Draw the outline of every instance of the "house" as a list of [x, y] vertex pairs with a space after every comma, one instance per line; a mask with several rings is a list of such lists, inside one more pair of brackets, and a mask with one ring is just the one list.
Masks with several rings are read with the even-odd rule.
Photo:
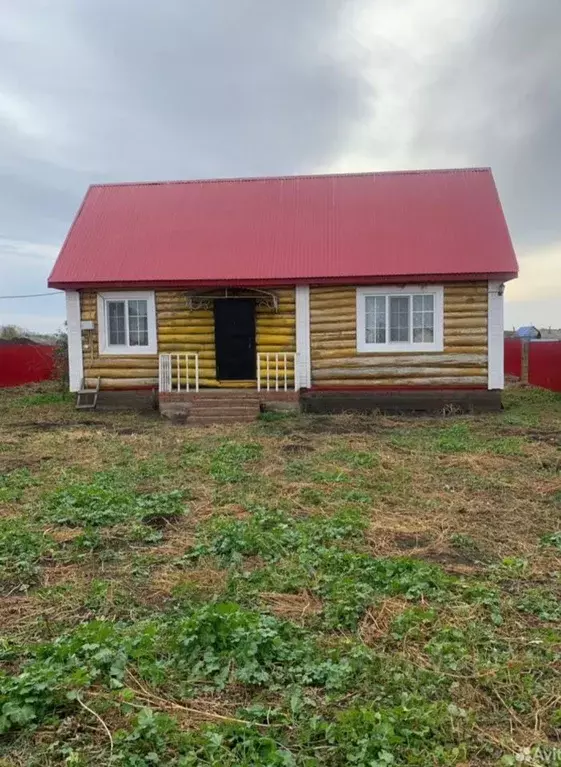
[[50, 276], [48, 286], [66, 291], [71, 391], [99, 380], [102, 391], [158, 389], [161, 402], [211, 400], [223, 409], [236, 400], [253, 405], [276, 399], [297, 399], [307, 411], [441, 408], [449, 404], [473, 408], [499, 407], [503, 378], [503, 283], [517, 276], [517, 262], [490, 169], [470, 169], [97, 185], [90, 186]]

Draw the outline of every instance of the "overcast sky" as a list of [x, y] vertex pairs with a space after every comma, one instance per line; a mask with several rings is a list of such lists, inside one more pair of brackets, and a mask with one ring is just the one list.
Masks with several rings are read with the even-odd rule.
[[[521, 266], [521, 278], [507, 287], [506, 325], [561, 325], [561, 0], [261, 0], [0, 0], [0, 295], [45, 292], [48, 273], [88, 185], [93, 182], [218, 177], [488, 165], [492, 166]], [[15, 323], [36, 331], [52, 331], [64, 320], [62, 296], [0, 301], [0, 324]]]

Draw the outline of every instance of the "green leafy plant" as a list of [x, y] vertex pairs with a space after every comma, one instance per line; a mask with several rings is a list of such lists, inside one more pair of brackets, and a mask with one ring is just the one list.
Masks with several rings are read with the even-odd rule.
[[40, 559], [54, 548], [55, 544], [51, 537], [42, 532], [33, 529], [20, 519], [0, 519], [0, 581], [12, 589], [16, 586], [22, 587], [33, 582], [39, 571]]
[[22, 499], [24, 490], [36, 482], [27, 468], [21, 469], [17, 469], [5, 474], [0, 474], [0, 502], [16, 502]]
[[86, 484], [76, 483], [59, 489], [47, 495], [43, 502], [41, 517], [58, 524], [74, 526], [109, 526], [134, 520], [149, 524], [156, 524], [159, 520], [176, 518], [184, 513], [183, 495], [180, 491], [176, 491], [148, 494], [136, 494], [126, 489], [104, 484], [100, 480], [96, 483]]
[[561, 620], [561, 601], [558, 596], [546, 589], [536, 588], [528, 589], [525, 593], [516, 603], [517, 608], [523, 612], [530, 613], [537, 616], [543, 621], [554, 622]]
[[360, 515], [351, 510], [341, 512], [330, 517], [318, 515], [297, 519], [280, 510], [257, 507], [252, 510], [249, 519], [217, 518], [199, 536], [201, 540], [190, 553], [190, 558], [197, 558], [204, 555], [216, 555], [226, 563], [240, 562], [243, 557], [258, 555], [265, 559], [274, 561], [291, 552], [318, 548], [334, 541], [355, 538], [362, 533], [365, 524]]
[[360, 767], [386, 767], [396, 764], [425, 766], [431, 764], [454, 767], [466, 758], [466, 750], [459, 740], [458, 733], [467, 717], [466, 712], [455, 706], [443, 703], [427, 703], [417, 699], [414, 705], [403, 705], [390, 708], [376, 708], [364, 707], [352, 708], [340, 714], [335, 723], [326, 728], [326, 739], [336, 747], [340, 761]]
[[553, 533], [543, 536], [541, 540], [544, 544], [553, 546], [561, 550], [561, 530]]
[[262, 448], [258, 443], [240, 443], [229, 441], [219, 446], [213, 453], [210, 465], [210, 472], [212, 477], [219, 483], [236, 483], [243, 482], [248, 476], [246, 464], [255, 461], [261, 456]]

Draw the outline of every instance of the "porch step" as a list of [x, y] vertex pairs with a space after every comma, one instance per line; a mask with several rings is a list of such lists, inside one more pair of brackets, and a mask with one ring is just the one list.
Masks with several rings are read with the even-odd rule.
[[233, 391], [216, 390], [205, 392], [199, 392], [193, 396], [187, 424], [194, 426], [202, 426], [216, 424], [227, 424], [243, 422], [250, 422], [256, 420], [260, 412], [260, 402], [257, 393], [244, 391]]
[[255, 414], [250, 414], [246, 415], [228, 416], [204, 415], [190, 415], [188, 419], [187, 424], [194, 427], [199, 426], [203, 426], [223, 424], [248, 423], [254, 422], [257, 417]]
[[214, 406], [210, 406], [206, 403], [203, 405], [193, 405], [191, 409], [191, 415], [196, 416], [211, 415], [223, 417], [242, 415], [252, 415], [254, 416], [260, 412], [259, 405], [238, 405], [238, 404], [230, 406], [224, 403]]

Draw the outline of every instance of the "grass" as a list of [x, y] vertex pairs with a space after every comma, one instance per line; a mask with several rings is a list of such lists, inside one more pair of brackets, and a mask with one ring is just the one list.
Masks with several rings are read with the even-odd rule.
[[0, 392], [0, 765], [100, 765], [236, 765], [357, 767], [561, 764], [561, 397], [538, 390], [509, 389], [501, 414], [423, 418], [266, 416], [254, 424], [194, 430], [162, 423], [155, 414], [75, 412], [72, 402], [47, 386]]

